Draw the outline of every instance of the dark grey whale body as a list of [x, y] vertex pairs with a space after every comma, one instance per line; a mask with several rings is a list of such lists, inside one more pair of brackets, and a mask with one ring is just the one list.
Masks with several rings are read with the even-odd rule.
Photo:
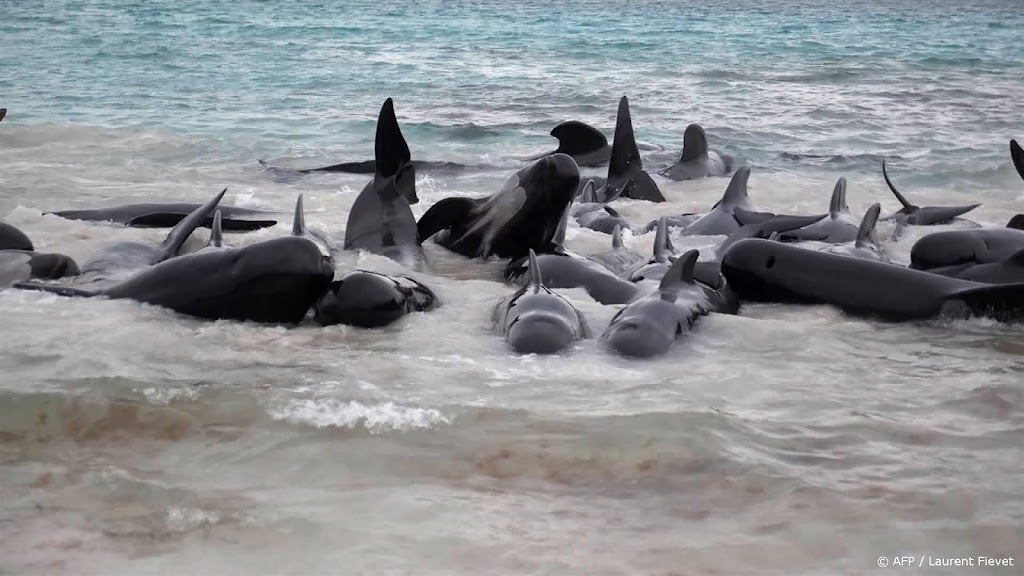
[[[46, 212], [69, 220], [77, 220], [119, 223], [129, 227], [146, 228], [170, 228], [176, 225], [189, 214], [202, 205], [193, 203], [148, 203], [125, 205], [108, 208]], [[278, 213], [271, 211], [229, 206], [219, 206], [222, 216], [222, 229], [230, 231], [251, 231], [276, 225], [278, 220], [269, 216]], [[209, 228], [212, 224], [212, 215], [202, 220], [198, 225]]]
[[902, 221], [908, 225], [918, 225], [922, 226], [946, 223], [980, 206], [980, 204], [975, 204], [964, 206], [942, 207], [919, 207], [909, 202], [895, 187], [887, 174], [886, 162], [883, 158], [882, 165], [883, 176], [887, 185], [902, 206], [900, 210], [886, 217], [886, 220]]
[[521, 353], [553, 354], [563, 350], [574, 342], [589, 336], [589, 329], [581, 313], [564, 298], [546, 287], [534, 251], [528, 252], [529, 282], [514, 294], [498, 302], [492, 314], [496, 333], [504, 337], [514, 350]]
[[722, 262], [722, 272], [731, 287], [743, 301], [832, 304], [852, 314], [872, 316], [895, 320], [925, 319], [943, 315], [962, 316], [966, 314], [991, 317], [1001, 321], [1018, 321], [1024, 318], [1024, 283], [994, 286], [956, 279], [888, 264], [818, 252], [767, 240], [745, 239], [733, 245], [726, 253]]
[[733, 168], [735, 161], [732, 157], [709, 149], [706, 133], [699, 124], [691, 124], [684, 130], [684, 143], [680, 158], [676, 163], [660, 172], [660, 174], [672, 180], [679, 181], [715, 176], [726, 176]]
[[575, 160], [564, 154], [554, 154], [540, 159], [511, 176], [500, 191], [486, 198], [450, 197], [437, 202], [421, 217], [417, 224], [420, 242], [435, 236], [435, 242], [455, 252], [468, 257], [487, 257], [493, 255], [505, 258], [525, 257], [530, 248], [540, 253], [548, 248], [560, 226], [567, 208], [577, 193], [580, 175]]
[[375, 139], [375, 164], [377, 168], [373, 178], [358, 195], [350, 210], [345, 231], [344, 250], [363, 250], [388, 257], [411, 267], [422, 261], [422, 250], [418, 237], [417, 223], [410, 207], [409, 197], [416, 198], [415, 187], [415, 171], [410, 159], [410, 153], [396, 118], [392, 99], [388, 98], [383, 104], [379, 114]]
[[429, 288], [414, 279], [406, 277], [393, 277], [370, 271], [358, 270], [348, 273], [331, 283], [328, 289], [314, 304], [315, 321], [322, 326], [341, 324], [363, 327], [381, 327], [391, 324], [409, 313], [427, 311], [439, 306], [439, 300]]
[[613, 349], [626, 356], [647, 357], [666, 353], [677, 339], [688, 333], [699, 318], [713, 311], [735, 311], [727, 300], [720, 292], [696, 280], [694, 274], [698, 253], [695, 249], [680, 256], [665, 273], [656, 289], [633, 300], [613, 317], [601, 338]]

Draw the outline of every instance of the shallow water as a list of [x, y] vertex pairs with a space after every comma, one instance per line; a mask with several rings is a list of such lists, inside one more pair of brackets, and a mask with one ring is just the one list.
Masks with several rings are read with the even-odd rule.
[[[828, 307], [746, 306], [739, 316], [709, 316], [665, 357], [640, 361], [616, 357], [593, 339], [558, 357], [515, 356], [490, 330], [491, 308], [514, 288], [500, 282], [501, 262], [471, 262], [428, 244], [428, 269], [411, 273], [437, 290], [444, 306], [379, 330], [200, 321], [131, 302], [69, 300], [37, 293], [0, 291], [0, 574], [612, 574], [875, 573], [879, 555], [1024, 557], [1024, 331], [984, 320], [895, 324], [854, 318]], [[629, 94], [637, 139], [662, 147], [643, 156], [652, 171], [675, 160], [688, 122], [703, 122], [713, 146], [742, 157], [754, 168], [749, 191], [758, 208], [809, 213], [824, 210], [836, 177], [846, 176], [854, 214], [879, 200], [885, 213], [899, 208], [878, 175], [883, 155], [898, 186], [921, 205], [984, 203], [970, 218], [999, 227], [1024, 206], [1024, 185], [1008, 161], [1007, 139], [1024, 135], [1017, 109], [1024, 68], [1023, 17], [1015, 0], [850, 3], [849, 8], [783, 0], [772, 2], [523, 2], [311, 3], [289, 7], [255, 2], [19, 3], [4, 7], [0, 87], [9, 115], [0, 125], [0, 216], [25, 231], [41, 250], [65, 253], [81, 261], [111, 240], [159, 241], [165, 232], [63, 220], [43, 212], [159, 199], [201, 201], [227, 185], [228, 203], [289, 212], [297, 194], [304, 193], [308, 223], [340, 244], [349, 207], [367, 177], [325, 173], [287, 181], [259, 168], [256, 159], [298, 167], [369, 158], [379, 104], [390, 95], [415, 158], [473, 164], [465, 173], [420, 173], [416, 214], [448, 195], [492, 193], [528, 156], [555, 147], [548, 130], [561, 119], [582, 119], [612, 133], [617, 98]], [[616, 208], [639, 225], [664, 214], [705, 210], [721, 196], [726, 179], [678, 183], [658, 180], [670, 203], [617, 202]], [[600, 333], [615, 311], [572, 289], [564, 292]], [[607, 249], [609, 237], [572, 226], [569, 247], [582, 254]], [[344, 254], [337, 267], [410, 273], [374, 255]], [[914, 240], [931, 230], [914, 229], [889, 249], [904, 263]], [[288, 233], [285, 225], [227, 239], [237, 245]], [[718, 238], [677, 240], [677, 248], [714, 246]], [[626, 237], [627, 245], [647, 253], [653, 237]]]

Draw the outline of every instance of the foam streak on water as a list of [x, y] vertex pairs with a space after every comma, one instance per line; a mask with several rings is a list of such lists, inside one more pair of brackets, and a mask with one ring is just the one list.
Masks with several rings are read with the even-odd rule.
[[[0, 291], [0, 574], [624, 574], [872, 574], [881, 555], [1024, 557], [1024, 335], [1019, 328], [986, 321], [892, 324], [854, 318], [827, 307], [747, 306], [740, 316], [710, 316], [664, 357], [639, 362], [615, 357], [593, 339], [553, 358], [514, 356], [490, 330], [491, 308], [514, 289], [499, 282], [500, 263], [469, 262], [428, 244], [429, 270], [417, 273], [442, 299], [443, 307], [378, 330], [200, 321], [129, 302], [66, 299], [35, 293]], [[222, 2], [85, 2], [5, 3], [0, 21], [0, 106], [10, 110], [0, 126], [0, 217], [28, 233], [40, 250], [65, 253], [81, 261], [109, 241], [158, 242], [166, 232], [66, 221], [42, 212], [139, 201], [204, 200], [227, 185], [226, 203], [287, 211], [304, 192], [309, 225], [340, 243], [349, 209], [366, 176], [330, 174], [283, 180], [259, 168], [257, 158], [299, 167], [371, 157], [375, 114], [390, 95], [414, 157], [483, 166], [460, 174], [419, 174], [417, 216], [443, 196], [493, 193], [526, 156], [554, 147], [547, 131], [560, 120], [581, 119], [612, 133], [617, 99], [629, 95], [637, 138], [664, 148], [643, 153], [646, 166], [658, 169], [677, 158], [686, 124], [701, 121], [714, 145], [751, 163], [750, 196], [764, 210], [821, 213], [837, 176], [847, 176], [853, 213], [879, 200], [885, 213], [898, 208], [878, 174], [883, 156], [906, 194], [923, 205], [983, 203], [974, 220], [1000, 226], [1024, 207], [1024, 186], [1010, 164], [1006, 141], [1024, 136], [1020, 113], [1024, 17], [1017, 0], [705, 2]], [[722, 196], [725, 179], [675, 183], [658, 180], [670, 201], [662, 206], [623, 200], [615, 208], [640, 225], [660, 215], [705, 210]], [[565, 292], [599, 333], [615, 312], [573, 289]], [[572, 226], [569, 248], [585, 254], [607, 249], [609, 237]], [[337, 269], [404, 270], [380, 256], [344, 254]], [[924, 230], [913, 229], [891, 250], [901, 263]], [[280, 226], [227, 240], [240, 245], [288, 233]], [[648, 253], [653, 235], [626, 236], [626, 245]], [[677, 240], [677, 248], [713, 246], [717, 238]]]

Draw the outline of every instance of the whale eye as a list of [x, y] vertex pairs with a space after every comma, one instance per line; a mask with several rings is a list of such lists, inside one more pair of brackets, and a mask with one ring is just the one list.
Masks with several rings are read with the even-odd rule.
[[775, 256], [773, 255], [766, 260], [765, 266], [766, 270], [768, 270], [772, 269], [775, 264]]

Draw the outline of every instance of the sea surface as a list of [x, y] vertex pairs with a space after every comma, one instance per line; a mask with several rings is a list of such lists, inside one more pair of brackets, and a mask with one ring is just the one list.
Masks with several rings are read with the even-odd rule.
[[[919, 568], [923, 574], [1019, 574], [1024, 560], [1024, 329], [983, 320], [884, 323], [817, 306], [749, 305], [738, 316], [709, 315], [664, 357], [637, 361], [618, 357], [592, 338], [554, 357], [517, 356], [491, 331], [491, 309], [515, 289], [500, 281], [501, 262], [469, 261], [428, 243], [428, 269], [413, 271], [374, 255], [347, 253], [338, 258], [338, 273], [358, 267], [414, 275], [437, 291], [443, 307], [376, 330], [203, 321], [127, 301], [79, 300], [7, 290], [0, 293], [0, 574], [736, 575], [885, 574], [878, 557], [1013, 557], [1016, 568]], [[556, 147], [549, 130], [561, 120], [582, 119], [612, 135], [618, 98], [629, 95], [637, 139], [653, 146], [642, 158], [652, 173], [677, 158], [688, 123], [703, 123], [713, 146], [751, 165], [750, 194], [760, 210], [823, 212], [836, 178], [846, 176], [853, 213], [881, 201], [884, 215], [900, 208], [880, 178], [882, 157], [901, 191], [920, 205], [983, 203], [969, 218], [996, 227], [1024, 208], [1024, 184], [1010, 163], [1007, 142], [1023, 136], [1024, 14], [1020, 0], [502, 1], [289, 2], [156, 0], [144, 2], [51, 0], [0, 5], [0, 106], [10, 110], [0, 126], [0, 218], [24, 230], [41, 250], [68, 254], [82, 262], [106, 242], [160, 240], [165, 232], [65, 220], [43, 212], [149, 201], [202, 201], [227, 186], [226, 204], [281, 210], [281, 225], [227, 240], [240, 245], [287, 234], [294, 198], [304, 193], [310, 226], [340, 243], [350, 205], [369, 177], [329, 173], [282, 179], [256, 162], [303, 168], [371, 157], [377, 111], [390, 96], [414, 158], [466, 163], [464, 172], [419, 172], [417, 216], [444, 196], [492, 194], [528, 157]], [[727, 178], [675, 183], [656, 177], [669, 203], [619, 202], [614, 206], [638, 225], [668, 214], [706, 210], [722, 196]], [[599, 334], [615, 312], [574, 289], [566, 292]], [[610, 239], [572, 225], [568, 247], [582, 254], [603, 251]], [[887, 248], [904, 264], [914, 240], [933, 230], [915, 228]], [[626, 245], [646, 253], [653, 240], [651, 234], [626, 237]], [[714, 246], [721, 237], [677, 241], [677, 248]]]

